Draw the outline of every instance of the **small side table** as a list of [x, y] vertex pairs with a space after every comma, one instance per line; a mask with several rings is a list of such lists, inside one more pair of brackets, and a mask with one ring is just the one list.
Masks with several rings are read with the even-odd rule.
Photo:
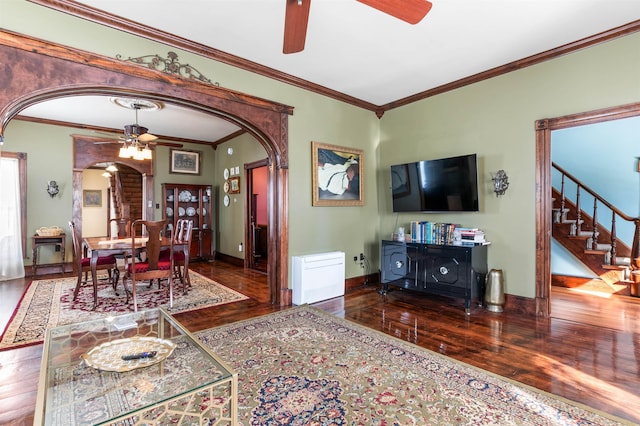
[[62, 233], [57, 236], [40, 236], [36, 234], [32, 236], [32, 255], [33, 263], [32, 261], [33, 275], [37, 275], [37, 268], [45, 265], [38, 265], [38, 248], [45, 245], [53, 245], [57, 250], [59, 249], [61, 256], [61, 261], [57, 263], [46, 264], [46, 266], [59, 266], [64, 274], [65, 248], [65, 241], [66, 237], [65, 233]]

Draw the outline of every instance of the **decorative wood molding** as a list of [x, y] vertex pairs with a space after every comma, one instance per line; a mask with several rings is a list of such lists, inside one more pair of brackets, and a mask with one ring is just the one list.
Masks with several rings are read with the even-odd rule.
[[38, 4], [109, 27], [193, 53], [210, 59], [236, 67], [279, 81], [360, 107], [367, 110], [375, 111], [377, 106], [373, 104], [311, 82], [290, 75], [265, 66], [192, 41], [160, 30], [142, 25], [140, 23], [125, 19], [76, 2], [72, 0], [27, 0], [33, 3]]
[[640, 19], [628, 24], [584, 38], [580, 40], [515, 61], [496, 67], [423, 92], [417, 93], [411, 96], [380, 106], [384, 111], [386, 111], [453, 90], [482, 81], [505, 74], [560, 57], [573, 52], [620, 37], [625, 36], [640, 31]]
[[418, 93], [383, 105], [376, 105], [276, 70], [204, 45], [128, 20], [70, 0], [27, 0], [38, 4], [110, 27], [181, 49], [279, 81], [350, 104], [374, 112], [379, 119], [386, 111], [504, 74], [547, 61], [581, 49], [640, 31], [640, 20], [635, 21], [558, 47], [475, 74], [441, 86]]
[[[274, 171], [270, 176], [268, 200], [269, 210], [268, 224], [270, 253], [268, 275], [272, 304], [287, 303], [280, 297], [288, 291], [288, 203], [288, 117], [293, 111], [292, 107], [215, 86], [149, 69], [129, 63], [7, 31], [0, 30], [0, 63], [11, 64], [11, 72], [0, 75], [0, 132], [4, 133], [7, 123], [26, 107], [52, 98], [82, 94], [117, 96], [142, 96], [146, 99], [167, 102], [224, 118], [236, 124], [257, 138], [264, 148]], [[73, 197], [72, 218], [81, 217], [81, 202]], [[81, 174], [73, 172], [73, 187], [82, 187]], [[151, 194], [153, 190], [147, 179], [146, 194]]]
[[246, 133], [246, 131], [241, 129], [229, 135], [219, 139], [212, 143], [211, 142], [211, 147], [215, 150], [217, 149], [218, 145], [219, 145], [226, 142], [236, 138], [240, 136], [245, 133]]

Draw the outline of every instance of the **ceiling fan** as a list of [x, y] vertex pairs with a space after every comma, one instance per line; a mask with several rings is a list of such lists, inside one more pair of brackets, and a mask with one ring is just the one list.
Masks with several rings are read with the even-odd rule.
[[[124, 141], [128, 143], [149, 143], [157, 139], [157, 136], [148, 133], [148, 128], [138, 125], [138, 111], [142, 109], [158, 109], [155, 103], [135, 100], [129, 101], [127, 99], [128, 104], [124, 106], [133, 109], [135, 112], [135, 124], [124, 125]], [[113, 102], [118, 103], [119, 99]]]
[[146, 158], [150, 158], [151, 152], [148, 146], [159, 145], [174, 147], [183, 147], [183, 144], [157, 141], [158, 137], [149, 133], [147, 128], [138, 124], [138, 111], [143, 110], [157, 110], [163, 108], [160, 103], [144, 100], [125, 98], [110, 98], [111, 102], [121, 107], [134, 110], [135, 112], [135, 124], [124, 125], [124, 134], [119, 136], [117, 141], [104, 141], [95, 143], [120, 143], [123, 145], [121, 149], [121, 156], [133, 157], [135, 155], [140, 156], [142, 152]]
[[[304, 49], [311, 0], [286, 0], [285, 26], [284, 33], [283, 53], [288, 54], [300, 52]], [[415, 24], [421, 21], [431, 9], [432, 3], [426, 0], [356, 0], [382, 12], [404, 21], [410, 24]]]

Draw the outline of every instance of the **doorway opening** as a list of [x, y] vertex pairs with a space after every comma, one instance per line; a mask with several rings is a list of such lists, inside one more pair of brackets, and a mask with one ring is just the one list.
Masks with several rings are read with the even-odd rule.
[[268, 237], [269, 233], [268, 226], [269, 209], [268, 198], [268, 189], [269, 173], [268, 160], [264, 159], [256, 162], [250, 163], [245, 165], [246, 186], [247, 200], [245, 216], [245, 245], [247, 249], [245, 259], [245, 267], [254, 270], [267, 273], [268, 268], [269, 257], [268, 242]]
[[630, 117], [640, 116], [640, 103], [635, 103], [571, 115], [536, 121], [536, 243], [536, 315], [548, 317], [551, 315], [551, 288], [552, 278], [551, 255], [552, 250], [551, 239], [553, 223], [553, 210], [552, 153], [551, 139], [552, 131], [562, 129], [615, 120]]

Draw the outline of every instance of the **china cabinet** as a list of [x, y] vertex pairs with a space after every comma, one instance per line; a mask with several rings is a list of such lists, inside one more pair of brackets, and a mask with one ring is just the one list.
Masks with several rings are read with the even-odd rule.
[[190, 257], [193, 259], [208, 259], [212, 258], [213, 233], [211, 228], [212, 222], [212, 187], [208, 185], [178, 184], [169, 183], [162, 183], [163, 205], [163, 214], [165, 218], [171, 222], [170, 231], [174, 228], [175, 222], [179, 219], [189, 219], [193, 220], [193, 227], [192, 240], [190, 248]]

